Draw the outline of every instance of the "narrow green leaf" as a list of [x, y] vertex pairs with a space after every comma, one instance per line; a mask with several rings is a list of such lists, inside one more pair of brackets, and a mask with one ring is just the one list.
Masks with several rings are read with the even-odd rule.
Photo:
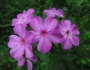
[[74, 63], [69, 61], [63, 60], [62, 61], [63, 65], [65, 66], [66, 70], [78, 70]]

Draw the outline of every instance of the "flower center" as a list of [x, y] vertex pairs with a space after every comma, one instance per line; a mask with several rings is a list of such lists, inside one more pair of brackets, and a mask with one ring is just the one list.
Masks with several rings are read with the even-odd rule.
[[41, 35], [45, 36], [47, 33], [44, 29], [41, 33]]
[[56, 13], [56, 10], [52, 10], [52, 13]]
[[25, 44], [25, 40], [23, 39], [21, 39], [21, 43], [24, 44]]
[[22, 16], [21, 21], [23, 21], [25, 17], [23, 17]]
[[68, 30], [67, 29], [66, 33], [69, 37], [70, 34], [70, 31]]

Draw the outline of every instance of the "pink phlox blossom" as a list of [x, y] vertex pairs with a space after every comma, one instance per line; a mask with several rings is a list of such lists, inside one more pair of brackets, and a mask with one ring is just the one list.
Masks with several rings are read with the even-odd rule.
[[29, 32], [32, 32], [34, 36], [33, 39], [32, 43], [34, 43], [38, 42], [37, 48], [38, 50], [39, 51], [43, 53], [45, 53], [49, 52], [52, 47], [52, 43], [60, 43], [62, 36], [60, 32], [59, 34], [59, 30], [54, 29], [57, 27], [58, 23], [58, 21], [52, 17], [46, 17], [43, 21], [41, 17], [37, 16], [37, 17], [33, 19], [33, 20], [30, 24], [30, 25], [33, 30]]
[[14, 27], [14, 31], [17, 35], [18, 34], [18, 36], [16, 35], [10, 35], [9, 38], [8, 47], [11, 48], [10, 53], [10, 55], [14, 58], [18, 58], [22, 56], [24, 53], [26, 58], [30, 58], [33, 57], [32, 47], [31, 43], [33, 38], [33, 34], [29, 32], [26, 31], [24, 26], [22, 25], [18, 25]]
[[34, 9], [28, 9], [28, 11], [25, 11], [24, 9], [23, 13], [18, 14], [16, 19], [15, 17], [12, 21], [12, 26], [17, 26], [15, 25], [22, 24], [24, 26], [26, 26], [29, 22], [30, 24], [30, 21], [34, 18], [33, 13], [34, 13]]
[[44, 13], [49, 17], [53, 17], [57, 16], [63, 18], [64, 18], [64, 11], [61, 9], [56, 10], [56, 8], [49, 8], [51, 9], [46, 9], [42, 12]]
[[63, 48], [63, 49], [67, 49], [65, 50], [70, 49], [72, 48], [72, 44], [76, 46], [79, 46], [79, 43], [80, 41], [77, 35], [81, 34], [80, 33], [76, 28], [76, 25], [75, 24], [71, 24], [71, 21], [69, 20], [61, 20], [61, 24], [59, 25], [59, 29], [61, 33], [63, 36], [61, 43]]
[[37, 60], [39, 59], [35, 56], [31, 58], [26, 58], [22, 56], [22, 57], [16, 59], [18, 62], [18, 66], [24, 66], [25, 62], [27, 65], [28, 70], [32, 70], [33, 68], [33, 66], [31, 60], [35, 62], [39, 61]]

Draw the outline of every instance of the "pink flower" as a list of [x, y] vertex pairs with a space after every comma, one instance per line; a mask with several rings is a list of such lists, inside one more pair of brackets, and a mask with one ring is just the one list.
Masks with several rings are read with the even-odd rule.
[[59, 31], [55, 29], [57, 27], [58, 23], [59, 22], [55, 19], [50, 17], [45, 18], [44, 22], [41, 17], [37, 16], [39, 17], [34, 18], [32, 22], [31, 21], [30, 25], [33, 30], [31, 32], [34, 34], [33, 43], [39, 42], [38, 43], [37, 47], [38, 51], [39, 51], [43, 53], [49, 52], [52, 47], [52, 43], [50, 42], [56, 43], [60, 43], [61, 38], [62, 36], [59, 32]]
[[74, 24], [71, 25], [71, 21], [69, 20], [62, 20], [61, 22], [61, 26], [60, 24], [59, 27], [60, 31], [63, 36], [61, 43], [63, 47], [63, 49], [67, 49], [65, 50], [72, 48], [72, 44], [76, 46], [79, 46], [79, 43], [80, 41], [77, 35], [79, 35], [80, 34], [78, 30], [76, 29], [76, 25]]
[[28, 9], [28, 11], [25, 11], [24, 9], [23, 13], [18, 14], [16, 19], [15, 17], [12, 21], [12, 26], [17, 26], [15, 25], [22, 24], [23, 26], [27, 26], [25, 25], [27, 24], [32, 20], [33, 16], [33, 14], [32, 14], [34, 11], [34, 9]]
[[34, 60], [32, 61], [37, 62], [38, 58], [37, 60], [37, 56], [36, 58], [35, 56], [31, 58], [27, 58], [23, 57], [17, 58], [18, 64], [18, 66], [23, 66], [25, 63], [26, 62], [28, 70], [32, 70], [33, 66], [31, 61], [29, 60]]
[[49, 17], [55, 17], [56, 16], [64, 18], [64, 11], [61, 9], [56, 10], [56, 8], [50, 8], [49, 10], [45, 9], [43, 13], [44, 13]]
[[15, 58], [18, 58], [24, 55], [24, 53], [26, 58], [30, 58], [33, 57], [32, 47], [31, 43], [33, 36], [33, 34], [29, 32], [26, 31], [24, 26], [22, 25], [18, 25], [14, 27], [14, 31], [20, 36], [14, 35], [10, 35], [9, 38], [8, 47], [11, 48], [10, 55]]

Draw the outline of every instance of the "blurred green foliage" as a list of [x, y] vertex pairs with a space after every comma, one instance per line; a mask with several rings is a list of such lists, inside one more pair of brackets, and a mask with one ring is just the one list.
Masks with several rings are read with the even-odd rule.
[[[21, 11], [26, 10], [30, 8], [34, 8], [35, 10], [35, 14], [34, 12], [35, 17], [36, 15], [40, 16], [39, 15], [43, 17], [42, 13], [44, 9], [47, 9], [51, 7], [56, 7], [58, 9], [60, 8], [64, 10], [65, 12], [65, 19], [70, 19], [72, 22], [73, 23], [77, 25], [77, 27], [80, 31], [80, 36], [79, 34], [80, 40], [80, 46], [78, 47], [73, 46], [73, 48], [69, 50], [63, 50], [61, 47], [61, 45], [53, 45], [53, 46], [52, 50], [48, 53], [47, 54], [43, 54], [37, 51], [35, 51], [35, 55], [38, 56], [38, 63], [33, 63], [33, 70], [90, 70], [90, 1], [88, 0], [0, 0], [0, 70], [26, 70], [26, 67], [18, 67], [17, 65], [17, 61], [10, 56], [9, 52], [10, 50], [7, 45], [8, 41], [8, 39], [9, 35], [14, 34], [11, 26], [11, 22], [13, 18], [15, 18], [17, 14], [23, 12]], [[36, 46], [37, 45], [33, 45], [34, 49]]]

